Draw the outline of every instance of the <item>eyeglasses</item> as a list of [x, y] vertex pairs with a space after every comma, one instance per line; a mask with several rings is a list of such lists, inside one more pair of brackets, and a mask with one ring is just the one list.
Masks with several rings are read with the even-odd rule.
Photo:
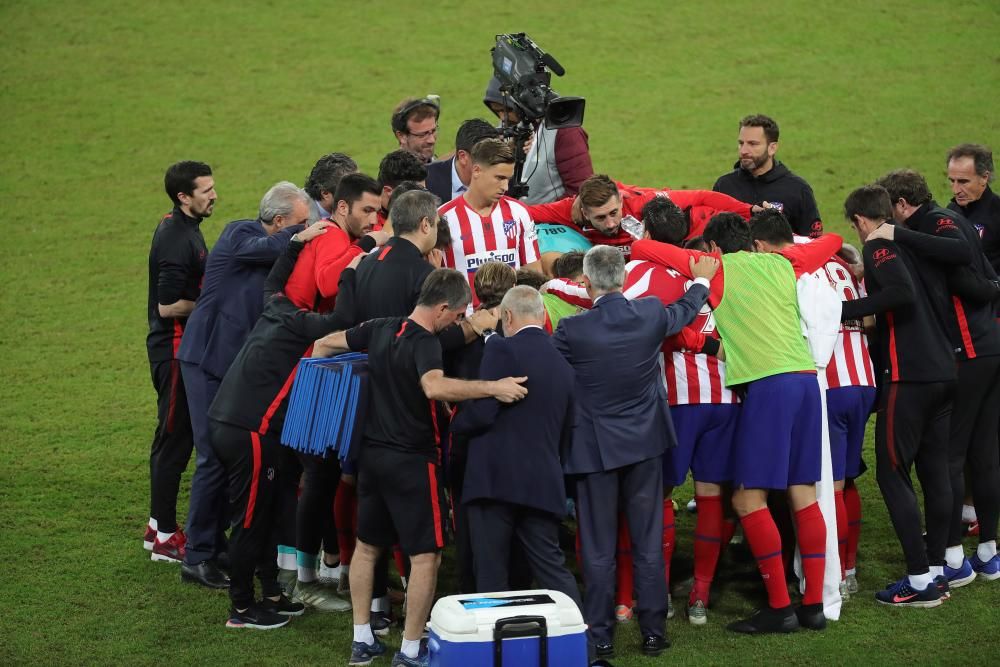
[[419, 139], [424, 139], [437, 134], [440, 127], [436, 126], [429, 130], [422, 132], [414, 133], [416, 132], [410, 132], [407, 128], [406, 133], [410, 136]]

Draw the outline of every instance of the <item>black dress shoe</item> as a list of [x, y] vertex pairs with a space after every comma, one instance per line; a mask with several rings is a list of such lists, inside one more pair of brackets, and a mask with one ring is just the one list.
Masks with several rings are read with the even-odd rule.
[[213, 561], [208, 560], [195, 565], [191, 565], [186, 563], [182, 563], [181, 568], [181, 580], [184, 581], [201, 585], [208, 588], [217, 589], [224, 589], [229, 587], [229, 579], [218, 567]]
[[757, 610], [747, 619], [731, 623], [727, 626], [728, 630], [748, 634], [779, 633], [790, 633], [799, 629], [799, 620], [790, 605], [780, 609], [775, 609], [768, 607]]
[[822, 603], [808, 605], [802, 605], [796, 609], [796, 615], [800, 626], [812, 630], [823, 630], [826, 626], [826, 620]]
[[670, 648], [671, 644], [665, 636], [661, 637], [649, 635], [644, 637], [641, 649], [642, 653], [647, 656], [654, 657], [660, 655], [666, 649]]
[[230, 561], [229, 556], [227, 551], [222, 551], [217, 553], [214, 559], [215, 563], [218, 567], [218, 568], [227, 573], [229, 572], [230, 568]]
[[595, 643], [595, 654], [597, 658], [609, 658], [614, 656], [614, 647], [611, 642], [602, 641]]

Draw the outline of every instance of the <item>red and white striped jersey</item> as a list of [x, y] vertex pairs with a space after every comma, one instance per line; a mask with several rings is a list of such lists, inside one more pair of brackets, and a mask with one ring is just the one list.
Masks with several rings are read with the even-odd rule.
[[473, 307], [479, 303], [474, 291], [474, 276], [478, 267], [487, 262], [496, 261], [505, 263], [516, 269], [539, 260], [540, 256], [534, 223], [523, 203], [504, 195], [488, 214], [482, 217], [468, 205], [463, 194], [439, 208], [439, 213], [449, 225], [453, 243], [445, 253], [445, 266], [456, 269], [468, 276], [470, 286], [473, 290]]
[[[875, 386], [875, 374], [873, 364], [869, 353], [867, 336], [865, 335], [862, 322], [858, 320], [842, 321], [833, 356], [827, 368], [827, 380], [829, 388], [852, 386]], [[866, 296], [863, 286], [850, 270], [846, 262], [835, 255], [823, 268], [831, 283], [844, 301], [853, 300]]]
[[[661, 350], [660, 361], [669, 405], [704, 404], [730, 404], [739, 402], [737, 396], [725, 386], [725, 364], [714, 356], [698, 352], [683, 351], [684, 334], [691, 330], [718, 339], [713, 313], [706, 303], [691, 325], [684, 332], [666, 340]], [[633, 260], [627, 263], [623, 294], [628, 300], [653, 295], [667, 306], [682, 297], [692, 282], [678, 272], [648, 261]], [[592, 305], [586, 290], [581, 286], [561, 278], [546, 283], [547, 291], [574, 305], [588, 308]]]
[[[739, 402], [736, 394], [725, 386], [725, 363], [711, 355], [678, 349], [678, 342], [675, 337], [664, 342], [660, 358], [669, 405], [708, 404], [730, 404]], [[636, 260], [627, 264], [623, 294], [630, 299], [646, 296], [656, 296], [666, 305], [680, 299], [693, 282], [675, 271], [647, 261]], [[711, 308], [706, 303], [688, 328], [714, 338], [719, 338]]]

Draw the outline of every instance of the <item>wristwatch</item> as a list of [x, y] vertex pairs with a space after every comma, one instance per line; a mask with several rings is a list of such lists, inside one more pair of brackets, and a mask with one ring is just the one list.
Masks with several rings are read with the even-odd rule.
[[484, 328], [480, 334], [481, 337], [485, 340], [491, 336], [497, 333], [494, 328]]

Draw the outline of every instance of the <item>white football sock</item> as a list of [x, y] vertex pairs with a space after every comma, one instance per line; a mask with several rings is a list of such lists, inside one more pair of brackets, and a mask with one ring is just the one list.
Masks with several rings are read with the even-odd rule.
[[409, 658], [414, 659], [418, 656], [420, 645], [420, 640], [409, 640], [405, 638], [402, 638], [400, 651]]
[[933, 577], [930, 571], [926, 573], [916, 575], [912, 574], [908, 575], [909, 584], [914, 590], [921, 591], [927, 588], [933, 581]]
[[277, 561], [278, 567], [283, 570], [290, 570], [295, 571], [297, 567], [296, 548], [284, 545], [278, 545]]
[[387, 612], [391, 611], [391, 600], [388, 594], [377, 598], [373, 598], [371, 605], [371, 612]]
[[970, 505], [963, 505], [962, 510], [962, 521], [965, 523], [971, 523], [977, 521], [977, 517], [975, 507]]
[[317, 564], [318, 554], [308, 554], [299, 550], [297, 553], [297, 571], [298, 581], [305, 583], [313, 582], [317, 580]]
[[856, 577], [856, 568], [852, 568], [850, 569], [846, 569], [845, 571], [845, 575], [855, 575]]
[[946, 547], [945, 558], [946, 564], [953, 569], [957, 569], [961, 568], [965, 557], [962, 545]]
[[150, 517], [148, 521], [148, 527], [152, 528], [153, 530], [157, 530], [158, 524], [156, 519], [152, 517]]
[[374, 644], [374, 636], [369, 623], [367, 623], [360, 625], [353, 625], [353, 632], [354, 634], [353, 641], [362, 642], [368, 645]]
[[980, 561], [984, 563], [996, 556], [997, 551], [996, 540], [980, 543], [977, 548], [977, 556]]
[[161, 543], [167, 542], [174, 534], [174, 532], [165, 533], [157, 530], [157, 535], [156, 539]]
[[933, 579], [939, 576], [944, 576], [944, 566], [930, 566], [929, 570], [932, 578]]

